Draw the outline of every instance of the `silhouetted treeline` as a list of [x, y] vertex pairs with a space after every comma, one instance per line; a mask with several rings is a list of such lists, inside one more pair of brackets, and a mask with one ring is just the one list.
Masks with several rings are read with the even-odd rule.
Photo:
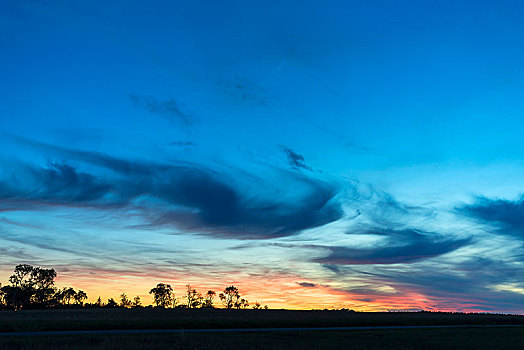
[[[25, 264], [15, 266], [14, 273], [9, 278], [9, 284], [4, 286], [0, 285], [0, 310], [42, 309], [47, 308], [135, 308], [144, 307], [139, 296], [129, 299], [125, 292], [120, 295], [118, 302], [111, 298], [104, 303], [100, 297], [93, 303], [85, 303], [88, 297], [84, 291], [80, 290], [76, 291], [70, 287], [56, 288], [54, 283], [57, 275], [55, 269], [46, 269]], [[180, 299], [176, 298], [172, 288], [169, 284], [159, 283], [148, 292], [152, 294], [154, 306], [160, 308], [214, 308], [217, 294], [214, 290], [209, 290], [203, 295], [190, 285], [186, 286], [186, 294]], [[249, 307], [249, 302], [241, 296], [238, 288], [231, 285], [218, 294], [218, 298], [225, 309], [244, 309]], [[262, 309], [259, 303], [255, 302], [252, 309]]]
[[[190, 285], [186, 285], [186, 295], [180, 300], [176, 298], [172, 288], [169, 284], [160, 283], [148, 292], [153, 295], [155, 306], [165, 308], [215, 308], [215, 302], [216, 292], [212, 290], [208, 290], [204, 296]], [[232, 285], [225, 288], [224, 291], [218, 294], [218, 298], [226, 309], [230, 309], [234, 308], [239, 309], [245, 309], [249, 307], [249, 302], [241, 296], [238, 288]], [[262, 309], [261, 305], [257, 302], [251, 307], [254, 309]], [[267, 309], [267, 305], [263, 308]]]
[[57, 275], [55, 269], [46, 269], [25, 264], [15, 266], [13, 275], [9, 277], [9, 285], [0, 286], [0, 308], [13, 310], [46, 308], [77, 305], [81, 307], [87, 298], [87, 294], [81, 290], [76, 291], [68, 286], [58, 290], [53, 283]]

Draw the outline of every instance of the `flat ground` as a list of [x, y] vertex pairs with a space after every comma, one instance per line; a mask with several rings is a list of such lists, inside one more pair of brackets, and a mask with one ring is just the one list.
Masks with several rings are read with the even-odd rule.
[[[459, 328], [372, 330], [368, 331], [324, 331], [257, 333], [204, 333], [115, 335], [13, 336], [0, 336], [0, 349], [194, 349], [381, 349], [440, 349], [444, 348], [467, 349], [520, 349], [524, 347], [524, 327], [505, 327], [501, 328]], [[524, 324], [524, 316], [434, 313], [356, 313], [345, 311], [235, 310], [190, 310], [178, 309], [172, 310], [150, 309], [127, 310], [117, 309], [93, 309], [89, 310], [43, 310], [12, 312], [0, 312], [0, 332], [11, 332], [65, 330], [155, 329], [180, 329], [243, 328], [373, 326], [464, 325], [479, 325], [484, 324], [501, 325]]]

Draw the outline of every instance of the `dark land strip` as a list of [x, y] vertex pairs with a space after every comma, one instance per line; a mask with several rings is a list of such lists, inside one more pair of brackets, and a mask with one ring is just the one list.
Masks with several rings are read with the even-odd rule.
[[491, 325], [485, 324], [483, 325], [435, 325], [413, 326], [363, 326], [341, 327], [295, 327], [287, 328], [283, 327], [277, 328], [226, 328], [204, 329], [136, 329], [114, 330], [85, 330], [63, 331], [29, 331], [7, 332], [0, 332], [0, 337], [11, 336], [64, 336], [87, 335], [116, 335], [139, 334], [162, 334], [185, 333], [220, 333], [269, 332], [287, 332], [320, 331], [351, 331], [374, 330], [416, 329], [458, 328], [501, 328], [524, 327], [524, 324], [509, 324], [499, 325], [501, 324]]

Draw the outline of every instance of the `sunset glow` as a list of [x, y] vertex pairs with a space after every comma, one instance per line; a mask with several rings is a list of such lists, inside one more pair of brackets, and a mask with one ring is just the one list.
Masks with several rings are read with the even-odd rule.
[[69, 286], [87, 291], [89, 302], [126, 295], [151, 303], [150, 289], [160, 282], [170, 284], [182, 304], [187, 283], [202, 293], [235, 285], [245, 299], [273, 308], [306, 309], [351, 309], [359, 311], [413, 310], [524, 313], [524, 142], [524, 89], [523, 2], [401, 1], [266, 2], [248, 1], [161, 2], [125, 1], [101, 5], [95, 1], [74, 1], [65, 6], [58, 1], [7, 1], [0, 16], [0, 77], [0, 284], [6, 285], [15, 265], [25, 263], [57, 270], [56, 287]]

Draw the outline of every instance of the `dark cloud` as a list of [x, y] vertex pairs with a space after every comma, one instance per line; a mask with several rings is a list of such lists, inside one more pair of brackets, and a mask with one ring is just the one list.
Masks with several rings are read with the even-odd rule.
[[252, 238], [278, 237], [296, 234], [305, 229], [317, 227], [340, 219], [342, 215], [341, 205], [334, 200], [338, 189], [330, 184], [295, 173], [287, 172], [286, 181], [291, 181], [293, 188], [299, 187], [305, 189], [288, 199], [268, 198], [263, 191], [259, 193], [246, 193], [239, 178], [234, 180], [226, 175], [195, 164], [164, 164], [125, 160], [95, 152], [78, 151], [37, 143], [40, 147], [67, 157], [74, 161], [85, 163], [85, 166], [94, 165], [113, 172], [103, 179], [96, 175], [76, 171], [72, 166], [55, 164], [49, 170], [26, 166], [20, 167], [17, 176], [25, 181], [0, 181], [0, 198], [12, 200], [18, 203], [25, 201], [60, 204], [65, 205], [120, 206], [132, 205], [133, 199], [148, 198], [148, 215], [151, 225], [173, 225], [179, 228], [234, 237]]
[[21, 222], [14, 221], [4, 217], [0, 217], [0, 223], [4, 223], [10, 225], [27, 228], [40, 229], [45, 229], [45, 227], [44, 226], [34, 225], [29, 223]]
[[190, 141], [185, 141], [181, 140], [179, 141], [174, 141], [169, 143], [168, 145], [172, 146], [181, 147], [188, 148], [186, 147], [191, 147], [196, 145], [194, 142]]
[[34, 168], [26, 166], [20, 167], [17, 172], [17, 179], [11, 182], [5, 181], [0, 182], [0, 199], [5, 200], [15, 200], [20, 199], [34, 201], [38, 200], [59, 203], [79, 203], [100, 200], [112, 189], [111, 185], [104, 182], [90, 174], [78, 172], [72, 167], [66, 164], [59, 164], [55, 163], [48, 168]]
[[[25, 250], [17, 248], [9, 247], [0, 247], [0, 254], [3, 258], [3, 265], [5, 266], [9, 265], [7, 261], [8, 259], [13, 261], [13, 265], [18, 264], [22, 261], [29, 261], [31, 260], [36, 261], [37, 259], [32, 255], [27, 253]], [[5, 242], [2, 243], [5, 244]]]
[[[410, 266], [409, 270], [386, 265], [334, 265], [337, 269], [333, 271], [341, 278], [348, 276], [358, 276], [360, 286], [356, 287], [342, 288], [336, 290], [349, 293], [358, 300], [381, 302], [411, 295], [423, 295], [426, 300], [424, 309], [439, 310], [473, 310], [499, 312], [524, 312], [524, 308], [515, 306], [524, 304], [524, 296], [521, 292], [523, 266], [519, 263], [507, 262], [502, 259], [493, 259], [477, 257], [470, 257], [465, 260], [449, 264], [427, 262]], [[388, 286], [387, 291], [378, 287]], [[420, 304], [414, 300], [414, 304]]]
[[414, 217], [425, 217], [427, 218], [435, 216], [435, 211], [429, 208], [407, 205], [398, 201], [388, 193], [374, 190], [374, 188], [370, 186], [371, 194], [366, 198], [362, 198], [366, 201], [372, 204], [372, 207], [365, 211], [365, 215], [369, 218], [376, 227], [402, 227], [404, 222], [413, 218]]
[[457, 208], [457, 211], [462, 214], [480, 221], [486, 224], [495, 225], [500, 233], [517, 236], [517, 237], [524, 238], [524, 197], [514, 201], [497, 199], [493, 200], [481, 196], [474, 204], [461, 206]]
[[198, 169], [187, 168], [177, 172], [177, 177], [166, 183], [160, 184], [156, 192], [159, 197], [173, 204], [180, 204], [189, 208], [198, 209], [198, 213], [176, 210], [167, 213], [153, 223], [157, 225], [173, 223], [184, 226], [189, 229], [204, 229], [212, 227], [214, 232], [226, 235], [243, 236], [255, 238], [260, 237], [276, 237], [294, 234], [306, 229], [320, 226], [338, 220], [343, 216], [339, 204], [332, 201], [337, 191], [331, 185], [315, 180], [299, 177], [293, 179], [297, 184], [306, 185], [308, 189], [307, 193], [288, 201], [278, 201], [278, 199], [259, 199], [244, 195], [229, 183], [214, 177], [211, 173]]
[[369, 296], [369, 301], [374, 301], [374, 297], [392, 296], [393, 294], [397, 294], [397, 292], [393, 291], [384, 291], [378, 290], [371, 288], [362, 287], [358, 288], [351, 288], [343, 289], [340, 291], [348, 292], [354, 295]]
[[255, 106], [268, 106], [268, 99], [265, 92], [261, 87], [254, 83], [248, 80], [236, 76], [233, 80], [222, 80], [217, 82], [216, 84], [223, 89], [224, 92], [236, 98], [242, 102], [249, 103]]
[[309, 288], [313, 288], [317, 287], [317, 285], [313, 283], [307, 282], [295, 282], [299, 285], [303, 287]]
[[329, 138], [336, 142], [340, 144], [346, 149], [350, 152], [359, 154], [363, 154], [370, 153], [376, 151], [374, 148], [367, 146], [361, 141], [357, 142], [358, 141], [352, 139], [357, 135], [349, 135], [345, 132], [341, 132], [338, 130], [325, 125], [326, 124], [318, 124], [314, 126], [319, 130], [324, 132], [328, 134]]
[[[121, 258], [118, 253], [121, 253], [120, 247], [104, 245], [97, 247], [91, 244], [89, 250], [85, 249], [85, 242], [66, 235], [57, 238], [48, 234], [34, 233], [25, 232], [22, 234], [14, 232], [3, 232], [0, 239], [7, 242], [17, 243], [51, 251], [73, 254], [78, 257], [82, 257], [92, 259], [97, 259], [106, 263], [118, 263], [122, 264], [127, 262], [126, 257]], [[108, 250], [111, 250], [112, 254], [108, 254]]]
[[507, 310], [515, 313], [515, 305], [522, 305], [524, 301], [524, 295], [518, 290], [512, 290], [503, 286], [521, 285], [523, 269], [520, 264], [507, 263], [502, 260], [496, 260], [485, 258], [471, 258], [448, 269], [436, 268], [432, 265], [423, 268], [413, 269], [408, 273], [393, 270], [389, 270], [368, 275], [370, 279], [378, 283], [392, 286], [396, 290], [404, 290], [422, 294], [432, 300], [436, 309], [455, 309], [465, 308], [487, 311]]
[[78, 128], [62, 127], [52, 131], [52, 133], [57, 142], [61, 144], [75, 145], [75, 146], [84, 144], [95, 145], [102, 143], [107, 137], [105, 130], [97, 128]]
[[299, 154], [290, 148], [282, 145], [278, 147], [286, 154], [288, 161], [292, 168], [297, 169], [304, 169], [311, 170], [311, 168], [310, 167], [306, 165], [303, 155]]
[[334, 273], [339, 274], [341, 271], [340, 267], [338, 265], [326, 264], [322, 264], [322, 267]]
[[446, 240], [435, 238], [439, 235], [428, 233], [423, 233], [413, 230], [402, 230], [398, 231], [392, 230], [382, 230], [378, 229], [358, 233], [371, 233], [389, 236], [393, 243], [389, 245], [370, 248], [352, 248], [341, 246], [332, 246], [326, 247], [331, 252], [325, 257], [314, 260], [320, 263], [330, 265], [355, 265], [378, 264], [387, 264], [410, 263], [434, 257], [457, 250], [470, 242], [470, 239], [461, 239], [457, 240], [449, 239]]
[[197, 117], [193, 114], [185, 111], [175, 99], [169, 99], [164, 101], [160, 101], [153, 97], [149, 96], [145, 96], [129, 95], [129, 97], [135, 106], [146, 109], [149, 112], [163, 116], [172, 122], [178, 121], [179, 122], [186, 126], [192, 126], [197, 121]]
[[123, 174], [127, 176], [152, 176], [159, 171], [169, 169], [169, 166], [150, 162], [128, 160], [111, 156], [103, 153], [92, 151], [82, 151], [36, 141], [17, 136], [7, 135], [3, 135], [23, 146], [27, 146], [39, 152], [51, 157], [64, 158], [96, 166], [100, 168], [107, 169], [119, 174]]

